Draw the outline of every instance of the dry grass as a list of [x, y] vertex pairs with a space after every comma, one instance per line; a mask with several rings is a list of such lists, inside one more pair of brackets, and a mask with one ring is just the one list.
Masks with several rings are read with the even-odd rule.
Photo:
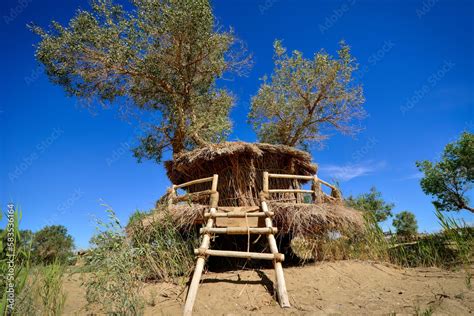
[[[274, 218], [275, 225], [279, 230], [279, 234], [288, 234], [294, 236], [304, 236], [325, 235], [331, 231], [346, 232], [352, 234], [363, 231], [364, 227], [364, 221], [361, 213], [353, 209], [346, 207], [340, 203], [328, 202], [320, 204], [302, 204], [273, 202], [269, 202], [269, 209], [275, 213]], [[147, 216], [142, 219], [142, 225], [139, 226], [141, 230], [150, 228], [153, 223], [159, 222], [165, 220], [170, 220], [176, 228], [184, 232], [189, 232], [194, 229], [194, 225], [203, 223], [204, 218], [203, 213], [208, 206], [198, 204], [194, 204], [182, 203], [184, 204], [173, 205], [169, 207], [169, 211], [164, 211], [161, 207], [151, 215]], [[132, 230], [127, 233], [133, 234]]]
[[353, 233], [362, 231], [364, 228], [364, 221], [361, 213], [353, 209], [346, 207], [342, 204], [329, 202], [320, 204], [297, 204], [289, 203], [269, 202], [269, 209], [275, 213], [274, 217], [274, 221], [281, 234], [290, 234], [294, 236], [309, 236], [325, 234], [330, 231], [349, 232]]

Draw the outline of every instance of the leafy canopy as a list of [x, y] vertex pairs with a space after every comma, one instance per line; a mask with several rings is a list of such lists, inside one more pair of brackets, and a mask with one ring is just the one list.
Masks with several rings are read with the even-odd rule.
[[387, 218], [392, 216], [391, 210], [393, 209], [394, 205], [393, 203], [388, 203], [382, 198], [382, 194], [373, 186], [368, 193], [361, 194], [356, 197], [350, 196], [346, 199], [346, 204], [350, 207], [371, 214], [376, 221], [379, 222], [385, 221]]
[[395, 228], [398, 235], [407, 236], [412, 236], [416, 234], [418, 229], [418, 227], [416, 219], [414, 214], [408, 211], [403, 211], [397, 214], [396, 214], [392, 224]]
[[36, 51], [36, 57], [43, 64], [50, 79], [63, 87], [68, 94], [89, 101], [98, 101], [105, 106], [115, 103], [122, 103], [122, 110], [135, 109], [157, 111], [156, 121], [148, 125], [135, 154], [139, 159], [143, 157], [161, 160], [163, 151], [170, 148], [176, 153], [210, 142], [218, 142], [226, 137], [232, 126], [228, 118], [233, 99], [227, 91], [216, 87], [216, 79], [222, 77], [228, 70], [243, 71], [250, 61], [237, 46], [232, 31], [224, 32], [217, 29], [209, 0], [130, 0], [134, 10], [128, 11], [111, 0], [93, 0], [91, 11], [79, 10], [66, 27], [54, 21], [49, 31], [36, 26], [32, 27], [33, 31], [40, 35], [41, 39]]
[[32, 243], [32, 253], [33, 259], [40, 263], [49, 264], [56, 261], [64, 263], [71, 256], [74, 245], [73, 238], [67, 233], [67, 228], [61, 225], [55, 225], [51, 226], [47, 226], [35, 233]]
[[447, 144], [439, 162], [423, 161], [418, 161], [416, 164], [418, 168], [424, 175], [420, 183], [425, 194], [432, 195], [435, 199], [433, 203], [436, 209], [444, 211], [458, 211], [464, 209], [474, 212], [474, 208], [469, 205], [469, 200], [466, 194], [471, 190], [474, 180], [474, 134], [468, 132], [464, 132], [457, 141]]
[[353, 73], [357, 68], [355, 60], [351, 55], [349, 46], [341, 41], [337, 59], [322, 51], [314, 55], [313, 59], [306, 59], [300, 51], [293, 51], [291, 55], [287, 54], [280, 41], [275, 41], [274, 46], [275, 53], [274, 58], [275, 68], [270, 80], [265, 76], [257, 95], [252, 98], [251, 111], [249, 115], [249, 120], [253, 125], [258, 134], [260, 141], [265, 142], [292, 146], [307, 147], [311, 141], [321, 141], [328, 137], [324, 132], [332, 129], [344, 133], [351, 133], [357, 130], [351, 123], [353, 119], [361, 118], [365, 115], [362, 106], [364, 102], [362, 87], [354, 83]]

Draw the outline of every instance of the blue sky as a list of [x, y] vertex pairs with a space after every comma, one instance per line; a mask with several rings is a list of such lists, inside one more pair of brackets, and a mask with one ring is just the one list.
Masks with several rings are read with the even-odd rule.
[[[430, 198], [421, 191], [415, 161], [425, 159], [436, 160], [446, 143], [455, 140], [463, 130], [474, 130], [473, 2], [440, 0], [410, 1], [344, 1], [237, 0], [212, 2], [220, 25], [232, 26], [254, 56], [254, 66], [248, 77], [230, 78], [220, 83], [233, 91], [238, 98], [232, 113], [234, 128], [230, 140], [255, 141], [255, 134], [246, 122], [250, 99], [257, 91], [262, 76], [272, 72], [272, 42], [279, 38], [289, 50], [298, 49], [308, 57], [323, 48], [334, 55], [340, 40], [345, 39], [362, 68], [356, 76], [364, 86], [368, 116], [362, 123], [364, 130], [354, 137], [335, 135], [321, 148], [312, 148], [313, 159], [320, 165], [320, 177], [329, 180], [339, 179], [344, 195], [363, 193], [374, 185], [381, 191], [386, 199], [396, 204], [395, 211], [410, 210], [416, 214], [421, 232], [439, 230]], [[105, 218], [103, 203], [110, 204], [124, 223], [136, 209], [149, 210], [169, 184], [163, 166], [147, 160], [139, 165], [129, 152], [135, 141], [136, 129], [134, 125], [121, 119], [115, 109], [90, 111], [82, 108], [79, 101], [67, 97], [61, 88], [50, 83], [34, 58], [34, 45], [39, 39], [25, 28], [30, 21], [45, 27], [52, 18], [66, 24], [77, 8], [89, 8], [87, 1], [7, 0], [1, 2], [1, 61], [2, 65], [0, 109], [0, 204], [3, 210], [11, 200], [21, 206], [23, 212], [22, 227], [37, 230], [47, 224], [61, 224], [66, 226], [79, 247], [87, 247], [89, 239], [95, 230], [94, 218]], [[451, 214], [473, 224], [474, 216], [466, 212]]]

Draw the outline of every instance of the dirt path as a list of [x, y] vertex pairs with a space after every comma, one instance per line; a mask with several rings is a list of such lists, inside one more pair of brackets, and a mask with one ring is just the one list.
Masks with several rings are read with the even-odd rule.
[[[372, 263], [353, 261], [338, 261], [300, 267], [285, 268], [285, 274], [292, 308], [283, 310], [278, 305], [274, 299], [273, 280], [273, 270], [238, 271], [206, 274], [200, 287], [195, 307], [195, 315], [227, 315], [270, 314], [274, 315], [357, 314], [416, 314], [430, 311], [434, 314], [466, 315], [474, 312], [474, 291], [466, 286], [466, 274], [462, 272], [450, 272], [436, 268], [404, 269]], [[146, 304], [145, 315], [181, 315], [184, 296], [181, 287], [170, 284], [147, 284], [145, 291]], [[84, 289], [80, 287], [79, 277], [75, 275], [67, 280], [65, 286], [68, 293], [65, 315], [86, 314], [80, 311], [85, 304]]]

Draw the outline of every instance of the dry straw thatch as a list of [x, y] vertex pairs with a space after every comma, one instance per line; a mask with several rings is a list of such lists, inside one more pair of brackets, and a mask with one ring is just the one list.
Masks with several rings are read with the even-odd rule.
[[339, 203], [329, 202], [318, 204], [299, 204], [289, 203], [269, 202], [269, 209], [274, 212], [274, 221], [279, 229], [280, 234], [288, 234], [294, 236], [313, 236], [317, 235], [321, 236], [331, 231], [336, 231], [344, 233], [356, 233], [362, 231], [364, 227], [364, 222], [360, 212], [345, 206]]
[[[263, 190], [263, 172], [291, 174], [298, 175], [314, 175], [317, 170], [316, 164], [312, 163], [309, 153], [286, 146], [254, 143], [234, 142], [227, 142], [219, 144], [213, 144], [185, 153], [175, 156], [173, 161], [165, 162], [168, 176], [174, 184], [178, 184], [218, 174], [219, 206], [251, 206], [260, 205], [259, 193]], [[302, 204], [304, 198], [302, 194], [284, 194], [272, 194], [268, 198], [270, 211], [274, 212], [274, 223], [279, 230], [279, 234], [295, 236], [305, 236], [326, 235], [329, 231], [350, 232], [361, 232], [364, 226], [362, 215], [358, 211], [345, 207], [340, 200], [328, 198], [317, 204]], [[180, 230], [188, 232], [195, 229], [195, 225], [203, 223], [204, 219], [203, 213], [208, 207], [209, 200], [201, 198], [168, 206], [165, 202], [167, 198], [162, 198], [157, 205], [157, 211], [151, 216], [144, 219], [144, 227], [157, 220], [164, 220], [168, 213], [173, 222]], [[270, 178], [270, 188], [281, 189], [301, 188], [305, 181], [288, 179], [278, 179]], [[188, 187], [188, 192], [195, 192], [209, 189], [209, 182]], [[162, 210], [167, 207], [167, 211]]]
[[[231, 142], [225, 142], [218, 144], [212, 144], [175, 156], [173, 161], [166, 161], [165, 165], [169, 179], [175, 184], [181, 183], [218, 174], [219, 178], [218, 190], [219, 194], [219, 206], [246, 206], [259, 205], [259, 194], [262, 189], [262, 175], [264, 170], [273, 173], [282, 173], [304, 175], [314, 175], [318, 167], [312, 163], [312, 159], [309, 153], [288, 146], [259, 143]], [[284, 179], [272, 179], [270, 185], [274, 188], [295, 188], [300, 186], [302, 182]], [[208, 184], [191, 186], [188, 191], [193, 192], [208, 189]]]
[[[351, 234], [363, 231], [364, 222], [360, 212], [347, 207], [339, 203], [329, 202], [318, 204], [305, 204], [285, 203], [270, 201], [268, 205], [270, 211], [274, 211], [274, 222], [281, 235], [302, 236], [322, 236], [331, 231], [336, 231]], [[195, 226], [204, 222], [204, 212], [208, 207], [207, 205], [183, 203], [170, 206], [168, 210], [171, 219], [177, 228], [184, 232], [190, 232]], [[142, 227], [146, 227], [156, 221], [160, 221], [165, 219], [165, 212], [161, 210], [144, 219]]]

